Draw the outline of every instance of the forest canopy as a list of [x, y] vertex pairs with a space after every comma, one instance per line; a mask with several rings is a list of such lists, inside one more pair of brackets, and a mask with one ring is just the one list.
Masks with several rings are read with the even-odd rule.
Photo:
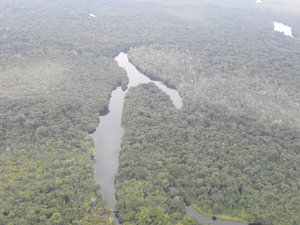
[[[186, 215], [185, 206], [190, 204], [213, 215], [223, 214], [266, 225], [297, 225], [299, 220], [299, 173], [299, 104], [299, 73], [300, 69], [299, 14], [278, 10], [278, 0], [274, 7], [257, 6], [254, 1], [228, 0], [224, 1], [142, 0], [32, 0], [28, 1], [12, 0], [1, 0], [0, 5], [0, 225], [30, 224], [114, 224], [111, 212], [101, 193], [101, 188], [94, 180], [92, 154], [95, 150], [90, 136], [99, 122], [99, 112], [107, 108], [112, 90], [118, 86], [126, 86], [128, 77], [112, 58], [123, 50], [129, 50], [129, 59], [141, 70], [177, 88], [183, 98], [184, 106], [182, 110], [176, 110], [166, 95], [152, 85], [145, 85], [130, 90], [126, 98], [122, 124], [125, 130], [120, 158], [120, 167], [116, 177], [117, 205], [121, 222], [128, 224], [199, 224], [194, 219]], [[293, 26], [295, 38], [291, 39], [272, 31], [273, 19], [279, 17]]]

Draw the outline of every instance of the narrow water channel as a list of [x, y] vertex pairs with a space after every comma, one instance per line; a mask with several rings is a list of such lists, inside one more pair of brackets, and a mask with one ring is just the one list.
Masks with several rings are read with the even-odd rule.
[[[120, 67], [122, 67], [127, 73], [129, 79], [128, 88], [124, 91], [119, 87], [112, 92], [109, 105], [109, 113], [104, 116], [100, 116], [100, 122], [96, 130], [92, 135], [96, 151], [94, 167], [94, 177], [97, 183], [101, 184], [101, 190], [105, 199], [113, 211], [115, 211], [115, 206], [116, 202], [115, 195], [115, 187], [114, 185], [115, 175], [118, 169], [119, 159], [119, 154], [121, 147], [121, 143], [123, 131], [121, 124], [121, 120], [125, 95], [130, 88], [145, 83], [153, 83], [164, 92], [168, 94], [174, 105], [179, 110], [182, 106], [182, 99], [177, 90], [169, 88], [161, 82], [151, 80], [145, 75], [138, 71], [134, 65], [130, 63], [126, 53], [122, 52], [115, 59]], [[212, 221], [211, 218], [202, 216], [201, 214], [197, 212], [191, 207], [186, 207], [188, 214], [195, 217], [200, 221], [205, 223], [210, 222], [215, 225], [243, 225], [240, 223], [221, 221]], [[117, 224], [119, 224], [114, 214], [113, 215]]]
[[115, 206], [116, 202], [115, 195], [115, 188], [114, 183], [115, 175], [118, 169], [118, 161], [123, 131], [121, 125], [121, 120], [124, 101], [125, 96], [130, 87], [134, 87], [140, 84], [152, 82], [164, 92], [169, 95], [175, 107], [179, 110], [182, 106], [182, 100], [178, 92], [174, 89], [169, 88], [159, 81], [153, 81], [137, 70], [135, 66], [130, 63], [126, 53], [122, 52], [115, 59], [120, 67], [122, 67], [127, 73], [129, 79], [128, 88], [124, 91], [119, 87], [112, 92], [109, 105], [109, 113], [104, 116], [100, 116], [100, 122], [96, 130], [92, 135], [94, 141], [94, 145], [96, 149], [96, 154], [94, 158], [95, 161], [94, 166], [94, 178], [101, 186], [101, 188], [104, 198], [108, 203], [112, 210], [115, 211]]

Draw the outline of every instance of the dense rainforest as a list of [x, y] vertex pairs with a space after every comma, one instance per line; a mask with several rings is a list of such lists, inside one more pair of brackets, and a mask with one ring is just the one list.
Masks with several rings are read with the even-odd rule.
[[[295, 13], [295, 9], [281, 7], [278, 0], [275, 5], [257, 6], [253, 0], [244, 1], [230, 0], [215, 2], [208, 0], [191, 1], [171, 0], [50, 0], [1, 0], [0, 5], [0, 225], [25, 224], [114, 224], [109, 207], [101, 195], [101, 187], [93, 180], [93, 161], [91, 156], [95, 149], [90, 135], [98, 125], [100, 112], [106, 111], [111, 91], [118, 86], [125, 87], [128, 81], [126, 74], [112, 58], [121, 51], [134, 47], [129, 52], [129, 58], [140, 70], [177, 88], [183, 98], [184, 107], [180, 110], [175, 109], [168, 97], [153, 85], [149, 84], [129, 90], [125, 103], [122, 125], [124, 129], [119, 171], [116, 177], [117, 205], [120, 221], [126, 224], [172, 224], [195, 225], [200, 223], [186, 214], [185, 205], [191, 204], [199, 211], [222, 218], [272, 225], [299, 225], [300, 198], [299, 157], [300, 141], [299, 128], [300, 70], [299, 13]], [[292, 26], [295, 38], [289, 38], [272, 31], [272, 21], [280, 17]]]
[[[183, 109], [178, 111], [166, 100], [166, 96], [158, 95], [154, 87], [139, 87], [127, 96], [123, 118], [125, 133], [123, 138], [119, 172], [117, 179], [117, 194], [121, 220], [126, 223], [139, 224], [142, 215], [149, 216], [149, 205], [156, 206], [150, 210], [163, 220], [168, 215], [168, 223], [173, 224], [185, 215], [184, 204], [190, 204], [205, 214], [221, 218], [263, 224], [298, 224], [300, 220], [299, 162], [300, 136], [299, 104], [300, 94], [299, 58], [300, 54], [299, 41], [285, 38], [271, 33], [266, 40], [267, 33], [258, 34], [249, 29], [255, 20], [243, 15], [243, 21], [248, 27], [221, 32], [223, 26], [230, 24], [236, 27], [236, 21], [206, 22], [217, 30], [204, 37], [198, 36], [198, 42], [190, 42], [189, 45], [156, 44], [130, 49], [128, 59], [144, 73], [153, 78], [159, 79], [180, 92], [184, 101]], [[237, 31], [244, 34], [237, 36]], [[247, 38], [247, 45], [242, 44]], [[132, 215], [131, 211], [139, 211]]]
[[[92, 140], [89, 134], [97, 127], [99, 112], [107, 107], [111, 91], [117, 86], [127, 84], [127, 78], [125, 72], [121, 70], [111, 56], [122, 50], [143, 40], [147, 41], [148, 31], [156, 35], [161, 35], [159, 27], [145, 29], [145, 34], [138, 37], [131, 32], [150, 24], [147, 18], [138, 25], [129, 22], [143, 6], [125, 3], [119, 7], [117, 3], [104, 1], [13, 1], [7, 0], [0, 3], [1, 28], [0, 33], [1, 65], [0, 78], [0, 224], [113, 224], [109, 208], [100, 195], [100, 188], [93, 179], [93, 162], [90, 155], [94, 152]], [[129, 8], [137, 8], [134, 12], [127, 15]], [[98, 16], [94, 19], [88, 15], [92, 12]], [[122, 11], [124, 4], [128, 6]], [[124, 28], [126, 21], [129, 25]]]
[[140, 224], [139, 220], [142, 216], [149, 217], [152, 213], [163, 220], [167, 217], [168, 224], [174, 224], [185, 215], [185, 204], [191, 204], [199, 210], [219, 218], [253, 222], [264, 224], [296, 224], [299, 219], [299, 192], [298, 188], [299, 144], [299, 133], [289, 129], [275, 125], [264, 124], [254, 118], [243, 115], [234, 115], [224, 107], [215, 104], [205, 103], [198, 105], [186, 105], [180, 112], [174, 108], [168, 97], [152, 85], [145, 85], [130, 91], [127, 97], [123, 117], [123, 126], [127, 128], [123, 138], [119, 173], [117, 177], [117, 195], [121, 221], [125, 223]]

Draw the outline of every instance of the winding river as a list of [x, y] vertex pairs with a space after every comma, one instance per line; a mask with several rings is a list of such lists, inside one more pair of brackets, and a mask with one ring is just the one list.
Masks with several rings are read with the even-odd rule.
[[[118, 169], [119, 159], [119, 154], [121, 147], [121, 142], [123, 131], [121, 124], [121, 120], [125, 95], [130, 88], [137, 86], [140, 84], [152, 82], [159, 88], [168, 95], [177, 109], [179, 109], [183, 106], [182, 99], [177, 90], [169, 88], [166, 85], [159, 81], [153, 81], [145, 75], [138, 71], [136, 67], [128, 61], [127, 53], [121, 52], [115, 59], [120, 67], [126, 70], [129, 79], [128, 88], [123, 91], [120, 86], [112, 92], [109, 107], [109, 113], [104, 116], [100, 116], [100, 122], [96, 130], [92, 135], [94, 141], [94, 145], [96, 149], [96, 153], [94, 157], [95, 162], [94, 165], [94, 177], [97, 183], [101, 184], [101, 190], [105, 199], [113, 211], [115, 211], [115, 204], [116, 204], [114, 183], [115, 175]], [[202, 222], [207, 223], [209, 222], [215, 225], [243, 225], [240, 223], [225, 221], [214, 221], [209, 217], [204, 217], [190, 206], [186, 208], [189, 215], [193, 216]], [[117, 219], [113, 213], [117, 225], [119, 224]]]

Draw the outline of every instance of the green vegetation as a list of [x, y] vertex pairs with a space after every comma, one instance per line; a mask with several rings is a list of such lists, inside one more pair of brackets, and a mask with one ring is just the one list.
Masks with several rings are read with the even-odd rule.
[[[119, 172], [116, 185], [117, 191], [117, 207], [119, 211], [120, 221], [125, 224], [199, 224], [190, 217], [183, 218], [185, 214], [184, 197], [180, 191], [172, 187], [175, 181], [169, 170], [171, 168], [178, 170], [182, 169], [181, 165], [172, 164], [169, 168], [165, 166], [168, 160], [168, 155], [162, 147], [168, 143], [172, 143], [173, 148], [176, 145], [166, 133], [160, 132], [158, 128], [168, 129], [170, 124], [166, 120], [170, 122], [169, 117], [176, 110], [172, 110], [173, 105], [165, 94], [164, 94], [153, 84], [148, 85], [143, 85], [130, 91], [126, 97], [126, 106], [123, 113], [123, 126], [127, 128], [123, 137], [122, 148], [120, 159]], [[161, 134], [165, 137], [158, 138]], [[139, 108], [133, 107], [138, 104]], [[174, 150], [172, 154], [177, 154]]]
[[65, 57], [60, 61], [57, 56], [54, 63], [42, 61], [24, 63], [2, 72], [1, 93], [0, 107], [1, 114], [0, 118], [1, 130], [0, 141], [1, 153], [0, 206], [1, 210], [0, 219], [0, 224], [68, 224], [72, 223], [83, 224], [113, 224], [109, 216], [110, 209], [106, 205], [101, 197], [99, 186], [95, 184], [93, 177], [93, 167], [91, 155], [94, 150], [92, 140], [87, 133], [95, 129], [100, 105], [105, 106], [110, 93], [114, 86], [126, 81], [124, 74], [113, 61], [100, 57], [95, 60], [83, 57], [75, 59]]
[[[121, 221], [128, 223], [136, 224], [142, 214], [151, 207], [159, 207], [160, 217], [169, 219], [169, 224], [174, 224], [184, 216], [184, 205], [192, 203], [196, 209], [201, 209], [205, 212], [211, 212], [223, 219], [242, 218], [250, 222], [259, 222], [263, 224], [297, 224], [299, 207], [298, 201], [299, 193], [297, 189], [299, 156], [297, 152], [299, 148], [299, 133], [277, 125], [271, 127], [252, 117], [233, 115], [226, 108], [208, 103], [200, 105], [186, 105], [180, 112], [175, 109], [166, 95], [162, 93], [153, 85], [143, 85], [130, 91], [127, 97], [123, 114], [123, 125], [126, 129], [123, 138], [119, 172], [117, 179], [117, 195]], [[231, 215], [226, 217], [220, 214]]]
[[[158, 184], [145, 195], [150, 196], [158, 191], [160, 196], [164, 196], [168, 199], [179, 197], [181, 206], [171, 212], [162, 200], [161, 206], [174, 224], [177, 218], [171, 216], [177, 213], [179, 219], [184, 215], [182, 209], [184, 203], [188, 204], [192, 203], [199, 211], [211, 216], [215, 215], [221, 219], [265, 224], [296, 225], [300, 219], [299, 190], [300, 179], [299, 174], [299, 141], [300, 137], [299, 104], [299, 57], [300, 49], [298, 40], [289, 39], [272, 33], [258, 32], [266, 28], [255, 19], [247, 14], [242, 15], [233, 10], [229, 16], [220, 8], [216, 10], [225, 18], [205, 14], [209, 19], [201, 31], [197, 30], [185, 43], [175, 43], [153, 44], [132, 49], [129, 53], [129, 60], [146, 74], [160, 78], [166, 83], [176, 87], [184, 99], [184, 108], [178, 112], [165, 103], [162, 97], [152, 96], [153, 89], [137, 89], [129, 96], [125, 105], [123, 124], [125, 131], [120, 161], [120, 170], [117, 179], [120, 215], [124, 221], [136, 221], [124, 212], [122, 202], [130, 201], [130, 196], [119, 195], [124, 192], [123, 180], [147, 184]], [[237, 16], [243, 27], [229, 20], [233, 15]], [[134, 210], [143, 208], [135, 205]], [[255, 26], [257, 30], [248, 29]], [[125, 192], [130, 194], [130, 188]], [[125, 210], [130, 211], [128, 205]], [[229, 25], [232, 30], [228, 31]]]
[[[200, 223], [185, 214], [185, 204], [191, 203], [198, 209], [217, 215], [223, 214], [243, 218], [250, 222], [260, 222], [265, 225], [295, 225], [299, 220], [299, 91], [299, 38], [289, 39], [270, 30], [275, 11], [258, 9], [253, 2], [232, 0], [218, 2], [209, 0], [194, 1], [152, 0], [32, 0], [28, 1], [2, 0], [0, 4], [0, 225], [28, 224], [113, 224], [109, 209], [100, 193], [100, 188], [93, 179], [93, 162], [90, 157], [94, 149], [90, 134], [97, 127], [99, 112], [106, 109], [111, 90], [120, 85], [126, 86], [127, 78], [111, 57], [132, 46], [140, 46], [130, 52], [130, 60], [142, 70], [160, 78], [177, 87], [184, 100], [184, 108], [179, 111], [174, 109], [169, 99], [152, 85], [144, 85], [130, 91], [126, 99], [123, 121], [125, 129], [119, 171], [116, 182], [120, 219], [127, 224], [167, 224], [195, 225]], [[295, 27], [299, 23], [298, 14], [284, 17]], [[96, 18], [90, 17], [89, 13], [95, 14]]]
[[[173, 22], [161, 13], [153, 20], [154, 10], [145, 17], [140, 14], [147, 9], [147, 5], [136, 2], [101, 1], [47, 0], [17, 1], [4, 0], [0, 4], [0, 13], [2, 18], [0, 22], [0, 169], [0, 224], [112, 224], [110, 210], [101, 197], [100, 188], [93, 179], [93, 162], [90, 157], [94, 150], [92, 140], [89, 135], [97, 127], [99, 112], [105, 110], [112, 89], [119, 85], [125, 86], [127, 82], [125, 74], [111, 57], [123, 49], [162, 38], [166, 35], [174, 37], [175, 31], [168, 28]], [[177, 27], [183, 27], [175, 18]], [[89, 13], [94, 13], [96, 18], [89, 17]], [[161, 21], [160, 26], [154, 25]]]
[[217, 214], [205, 211], [201, 208], [198, 206], [194, 204], [191, 204], [193, 208], [199, 212], [204, 216], [213, 218], [214, 217], [220, 220], [227, 221], [233, 221], [242, 223], [247, 224], [247, 221], [250, 219], [248, 215], [240, 211], [238, 214], [239, 217], [234, 217], [229, 215], [223, 214]]

